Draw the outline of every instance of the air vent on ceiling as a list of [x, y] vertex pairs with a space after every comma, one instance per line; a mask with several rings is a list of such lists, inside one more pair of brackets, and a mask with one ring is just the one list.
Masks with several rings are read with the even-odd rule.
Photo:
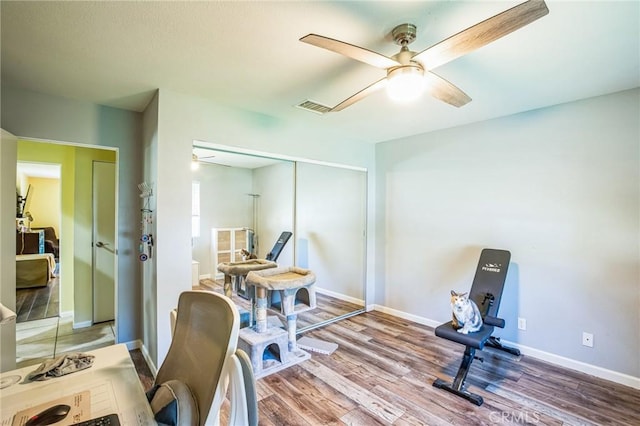
[[324, 114], [331, 111], [332, 108], [318, 103], [310, 100], [306, 100], [295, 106], [299, 108], [303, 109], [319, 114]]

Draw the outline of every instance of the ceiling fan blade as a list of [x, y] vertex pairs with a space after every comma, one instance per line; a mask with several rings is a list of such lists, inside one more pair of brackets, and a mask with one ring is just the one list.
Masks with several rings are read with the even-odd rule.
[[300, 41], [335, 52], [378, 68], [384, 69], [400, 65], [397, 61], [373, 51], [361, 47], [337, 40], [315, 34], [309, 34], [299, 39]]
[[367, 96], [385, 87], [387, 83], [387, 79], [388, 78], [384, 77], [353, 95], [332, 108], [330, 112], [336, 112], [340, 111], [353, 104], [361, 100]]
[[448, 81], [432, 72], [425, 72], [426, 88], [425, 90], [429, 92], [431, 96], [444, 102], [456, 107], [461, 107], [471, 101], [471, 98], [459, 88]]
[[529, 0], [483, 21], [456, 34], [436, 44], [413, 56], [412, 60], [416, 60], [422, 63], [426, 70], [431, 70], [473, 51], [515, 31], [548, 14], [548, 8], [543, 0]]

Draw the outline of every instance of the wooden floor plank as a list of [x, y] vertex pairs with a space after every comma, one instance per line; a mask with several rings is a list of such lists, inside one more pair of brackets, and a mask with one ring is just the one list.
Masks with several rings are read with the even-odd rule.
[[260, 418], [260, 424], [271, 424], [279, 426], [293, 426], [297, 425], [302, 426], [311, 425], [306, 421], [297, 413], [292, 410], [282, 399], [275, 395], [270, 395], [269, 397], [262, 399], [258, 402], [258, 406]]
[[49, 280], [46, 286], [29, 288], [22, 288], [16, 289], [16, 322], [19, 323], [53, 317], [59, 316], [59, 286], [60, 278], [56, 277]]
[[[338, 403], [333, 402], [332, 398], [328, 398], [314, 390], [313, 382], [308, 382], [291, 368], [279, 375], [266, 376], [264, 380], [279, 398], [308, 423], [313, 424], [339, 424], [339, 418], [350, 410], [356, 407], [351, 401], [347, 404], [348, 409], [343, 407]], [[333, 393], [331, 397], [336, 396]]]
[[373, 413], [381, 420], [388, 422], [393, 422], [404, 413], [391, 404], [375, 395], [368, 390], [356, 384], [314, 360], [310, 359], [299, 366], [322, 380], [326, 383], [341, 393], [348, 396], [369, 412]]
[[344, 415], [340, 420], [343, 422], [342, 424], [357, 426], [362, 425], [372, 426], [381, 425], [389, 425], [390, 423], [381, 421], [375, 416], [358, 406], [357, 408]]
[[429, 384], [421, 384], [417, 387], [412, 386], [403, 380], [399, 380], [397, 383], [385, 388], [378, 388], [377, 393], [379, 396], [402, 408], [405, 412], [426, 424], [435, 426], [439, 425], [443, 425], [463, 424], [467, 421], [465, 416], [455, 410], [451, 410], [450, 404], [455, 403], [452, 395], [441, 395]]
[[496, 395], [502, 396], [512, 401], [521, 407], [519, 412], [532, 413], [533, 418], [537, 412], [543, 414], [559, 421], [563, 424], [588, 426], [602, 424], [604, 423], [594, 423], [576, 413], [574, 414], [562, 409], [558, 409], [551, 404], [542, 401], [534, 395], [518, 392], [511, 389], [507, 389], [497, 386], [490, 386], [487, 391]]
[[338, 343], [343, 349], [345, 353], [350, 353], [355, 358], [359, 358], [368, 364], [377, 366], [381, 369], [399, 376], [406, 374], [410, 371], [407, 367], [403, 366], [401, 361], [397, 358], [401, 357], [396, 355], [394, 348], [384, 347], [368, 342], [363, 342], [353, 343], [338, 336], [334, 336], [333, 342]]

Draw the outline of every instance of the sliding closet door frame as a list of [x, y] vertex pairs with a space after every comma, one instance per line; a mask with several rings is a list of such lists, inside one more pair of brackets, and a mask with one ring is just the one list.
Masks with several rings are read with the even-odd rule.
[[[305, 242], [304, 247], [296, 246], [296, 255], [301, 254], [303, 258], [296, 257], [296, 265], [313, 270], [318, 280], [315, 284], [335, 297], [349, 299], [356, 303], [362, 303], [362, 308], [300, 328], [298, 332], [304, 332], [365, 312], [366, 300], [367, 258], [367, 172], [349, 167], [338, 167], [317, 162], [300, 161], [296, 163], [296, 243]], [[352, 257], [349, 250], [359, 253], [359, 264], [351, 266], [356, 269], [342, 266], [349, 263]], [[350, 193], [342, 193], [344, 188], [357, 190], [357, 199]], [[334, 176], [324, 172], [325, 166], [334, 169]], [[342, 244], [346, 240], [349, 249], [340, 251]], [[335, 228], [326, 222], [336, 219]], [[333, 282], [340, 282], [338, 286], [332, 287]], [[333, 244], [327, 242], [327, 238], [332, 238]], [[358, 283], [357, 288], [349, 283]], [[323, 175], [328, 181], [321, 180]]]

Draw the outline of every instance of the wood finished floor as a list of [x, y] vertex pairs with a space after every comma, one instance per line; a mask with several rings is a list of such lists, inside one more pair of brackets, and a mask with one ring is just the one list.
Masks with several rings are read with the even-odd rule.
[[[470, 390], [484, 397], [484, 404], [479, 407], [431, 385], [437, 377], [450, 381], [457, 371], [463, 351], [463, 346], [434, 336], [433, 328], [378, 312], [368, 312], [303, 334], [340, 345], [332, 355], [312, 354], [312, 359], [257, 380], [260, 425], [436, 425], [474, 425], [503, 424], [561, 425], [640, 425], [640, 390], [621, 385], [525, 356], [517, 357], [488, 350], [477, 353], [485, 362], [474, 361], [467, 380]], [[223, 407], [221, 424], [227, 424], [228, 402]]]
[[56, 277], [49, 280], [47, 286], [40, 287], [16, 289], [16, 311], [17, 315], [16, 320], [17, 323], [36, 320], [59, 316], [59, 289], [60, 278]]

